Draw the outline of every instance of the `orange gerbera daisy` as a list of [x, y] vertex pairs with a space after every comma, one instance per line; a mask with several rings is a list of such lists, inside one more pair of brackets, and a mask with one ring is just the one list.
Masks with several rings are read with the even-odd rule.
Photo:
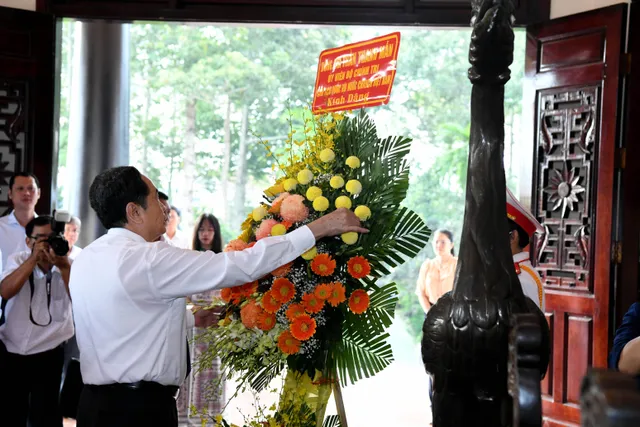
[[250, 328], [256, 327], [258, 323], [258, 319], [263, 312], [263, 311], [257, 304], [255, 300], [252, 300], [242, 307], [240, 311], [241, 321], [245, 327]]
[[334, 307], [336, 307], [340, 304], [346, 300], [346, 290], [344, 286], [341, 282], [334, 282], [332, 285], [332, 289], [331, 294], [327, 300], [328, 303]]
[[258, 328], [264, 331], [268, 331], [274, 328], [276, 323], [276, 318], [275, 314], [267, 313], [263, 311], [257, 318], [257, 324]]
[[324, 300], [320, 299], [313, 293], [307, 293], [302, 296], [303, 304], [305, 310], [309, 313], [319, 313], [322, 309], [324, 304]]
[[349, 274], [356, 279], [360, 279], [365, 277], [369, 274], [371, 270], [369, 262], [365, 258], [361, 256], [357, 256], [350, 258], [347, 264]]
[[369, 307], [370, 299], [368, 293], [362, 289], [358, 289], [353, 291], [349, 299], [349, 307], [352, 312], [356, 314], [361, 314], [365, 312]]
[[285, 278], [275, 278], [271, 288], [271, 292], [273, 296], [278, 302], [283, 303], [289, 302], [295, 295], [296, 292], [293, 283], [289, 280]]
[[283, 277], [287, 275], [290, 271], [293, 264], [293, 261], [289, 263], [284, 265], [271, 272], [271, 274], [275, 277]]
[[241, 286], [235, 286], [237, 287], [230, 288], [230, 294], [231, 302], [236, 305], [240, 304], [244, 298], [244, 294]]
[[290, 228], [293, 224], [293, 223], [289, 221], [283, 220], [281, 223], [288, 231]]
[[300, 341], [294, 338], [290, 331], [287, 330], [280, 334], [278, 341], [278, 346], [281, 351], [286, 354], [292, 355], [298, 353], [300, 348]]
[[292, 321], [299, 316], [302, 315], [306, 314], [303, 304], [295, 303], [289, 306], [286, 312], [286, 315], [289, 320]]
[[280, 309], [281, 303], [276, 299], [274, 297], [271, 291], [268, 291], [264, 293], [262, 300], [262, 306], [265, 311], [269, 313], [274, 313]]
[[322, 300], [326, 300], [331, 296], [332, 288], [332, 284], [328, 283], [330, 284], [322, 284], [315, 288], [314, 295], [318, 298]]
[[315, 334], [316, 330], [316, 321], [308, 315], [304, 313], [304, 315], [299, 316], [292, 322], [290, 327], [291, 333], [293, 337], [301, 341], [307, 340]]
[[330, 276], [334, 271], [336, 266], [336, 262], [327, 254], [318, 254], [311, 263], [311, 268], [314, 273], [320, 276]]
[[221, 292], [221, 298], [225, 303], [229, 303], [231, 300], [232, 296], [232, 292], [231, 288], [223, 288]]

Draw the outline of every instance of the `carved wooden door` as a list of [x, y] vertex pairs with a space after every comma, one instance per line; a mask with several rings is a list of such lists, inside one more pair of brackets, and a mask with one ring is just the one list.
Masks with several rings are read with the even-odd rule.
[[544, 281], [546, 314], [550, 326], [553, 348], [549, 371], [542, 385], [545, 426], [577, 425], [580, 421], [579, 400], [581, 381], [589, 366], [606, 367], [608, 351], [611, 279], [613, 210], [614, 206], [617, 141], [620, 81], [619, 71], [626, 12], [626, 5], [620, 5], [541, 24], [528, 28], [525, 96], [529, 106], [533, 107], [534, 164], [532, 200], [532, 210], [545, 228], [546, 236], [535, 243], [532, 258]]
[[36, 211], [40, 213], [49, 213], [51, 209], [51, 189], [53, 181], [54, 149], [54, 81], [55, 21], [52, 15], [0, 7], [0, 213], [4, 212], [7, 206], [8, 178], [16, 171], [24, 170], [34, 172], [41, 182], [42, 192]]

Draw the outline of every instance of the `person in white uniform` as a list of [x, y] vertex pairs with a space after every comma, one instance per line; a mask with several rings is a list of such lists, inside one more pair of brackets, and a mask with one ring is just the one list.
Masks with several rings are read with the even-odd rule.
[[17, 251], [24, 251], [28, 249], [25, 243], [25, 227], [27, 223], [37, 216], [35, 212], [35, 207], [40, 197], [40, 189], [38, 180], [34, 174], [26, 172], [18, 172], [11, 176], [9, 180], [9, 188], [8, 197], [11, 201], [14, 209], [7, 215], [0, 219], [0, 251], [2, 254], [2, 266], [6, 267], [8, 257]]
[[507, 188], [507, 215], [509, 223], [510, 234], [509, 234], [511, 249], [513, 256], [515, 269], [520, 281], [524, 294], [535, 302], [540, 309], [544, 312], [544, 288], [541, 278], [534, 268], [530, 260], [530, 253], [526, 249], [530, 242], [530, 238], [536, 233], [543, 233], [544, 229], [531, 213], [526, 208], [520, 204], [510, 191]]
[[80, 400], [77, 421], [78, 427], [105, 426], [127, 427], [132, 426], [177, 427], [175, 393], [189, 371], [185, 322], [185, 296], [220, 288], [236, 286], [259, 279], [276, 268], [293, 260], [314, 246], [317, 239], [349, 232], [366, 232], [353, 212], [341, 208], [286, 235], [264, 238], [251, 248], [237, 252], [199, 252], [177, 248], [158, 240], [165, 231], [165, 221], [169, 213], [160, 202], [157, 188], [133, 166], [111, 168], [98, 175], [90, 186], [89, 198], [92, 207], [108, 233], [87, 246], [75, 259], [71, 273], [70, 286], [83, 379], [85, 384]]
[[74, 328], [68, 290], [70, 263], [67, 256], [57, 256], [46, 241], [53, 231], [53, 217], [41, 216], [31, 220], [26, 226], [25, 236], [29, 250], [12, 254], [0, 279], [0, 295], [7, 301], [5, 322], [0, 329], [0, 338], [6, 349], [0, 357], [0, 366], [2, 370], [2, 386], [0, 390], [0, 424], [4, 426], [24, 426], [41, 427], [62, 427], [62, 418], [59, 402], [59, 395], [64, 356], [63, 343], [73, 336]]

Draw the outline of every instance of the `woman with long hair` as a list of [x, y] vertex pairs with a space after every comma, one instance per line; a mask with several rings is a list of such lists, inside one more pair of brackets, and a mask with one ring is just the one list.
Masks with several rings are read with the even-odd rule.
[[[212, 415], [216, 415], [222, 411], [224, 404], [224, 384], [221, 380], [219, 360], [215, 359], [211, 367], [203, 368], [195, 365], [191, 375], [189, 395], [189, 408], [195, 408], [200, 413], [205, 412]], [[192, 359], [197, 361], [207, 349], [207, 344], [198, 341], [197, 337], [206, 331], [207, 327], [215, 327], [219, 319], [219, 311], [214, 308], [208, 308], [220, 295], [220, 291], [211, 291], [203, 293], [195, 294], [191, 297], [195, 319], [195, 326], [192, 331], [195, 338], [195, 343], [192, 347]], [[222, 252], [222, 238], [220, 225], [218, 220], [214, 215], [205, 213], [201, 215], [195, 225], [192, 249], [198, 251], [212, 251], [216, 253]], [[201, 425], [201, 417], [196, 414], [189, 416], [189, 425]]]
[[433, 247], [436, 257], [432, 259], [425, 260], [421, 268], [417, 282], [416, 293], [420, 303], [425, 313], [444, 294], [452, 290], [457, 262], [457, 258], [455, 255], [453, 234], [450, 230], [440, 229], [434, 233]]

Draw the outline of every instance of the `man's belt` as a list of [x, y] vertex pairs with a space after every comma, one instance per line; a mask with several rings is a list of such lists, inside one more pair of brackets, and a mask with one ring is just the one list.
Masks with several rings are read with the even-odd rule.
[[127, 390], [150, 391], [166, 393], [172, 396], [173, 398], [177, 398], [179, 390], [179, 386], [163, 385], [155, 382], [143, 381], [139, 381], [131, 383], [117, 383], [101, 385], [91, 385], [87, 384], [86, 386], [96, 390]]

